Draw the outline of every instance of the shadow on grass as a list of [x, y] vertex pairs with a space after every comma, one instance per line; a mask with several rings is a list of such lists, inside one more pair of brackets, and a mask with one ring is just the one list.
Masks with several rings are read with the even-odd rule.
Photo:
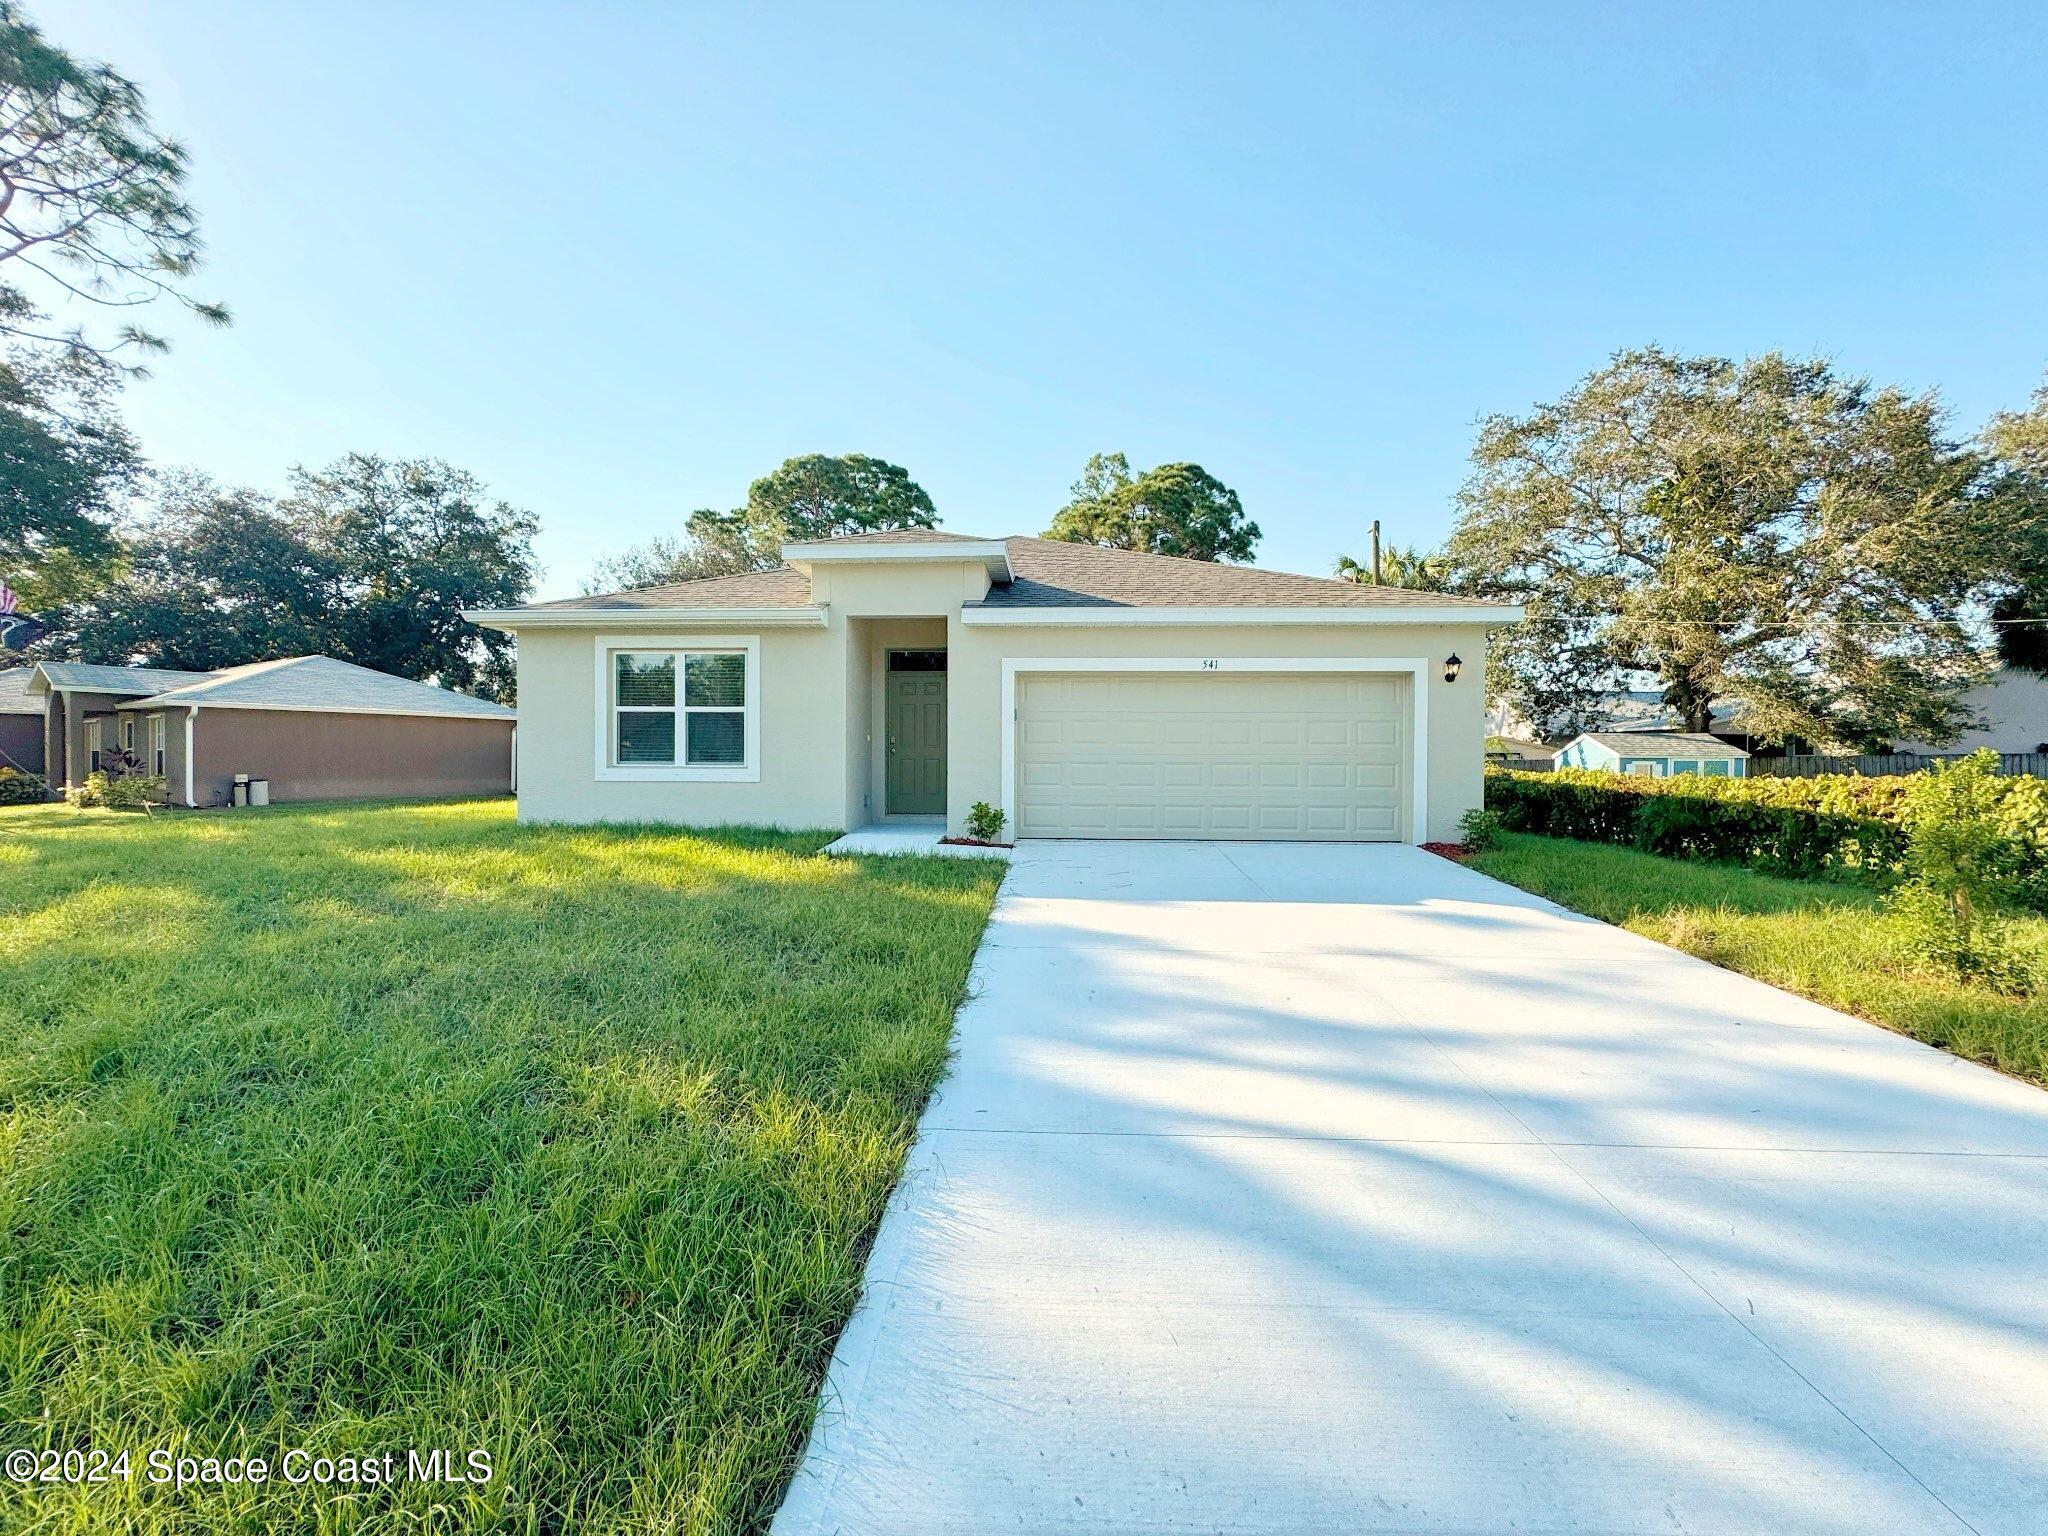
[[[0, 1414], [50, 1445], [187, 1446], [201, 1453], [370, 1452], [439, 1445], [489, 1449], [498, 1475], [469, 1491], [410, 1485], [355, 1495], [371, 1522], [434, 1516], [437, 1529], [744, 1528], [764, 1520], [804, 1434], [818, 1377], [855, 1294], [865, 1245], [899, 1169], [914, 1117], [944, 1066], [950, 1024], [1000, 872], [960, 860], [827, 861], [813, 856], [832, 833], [514, 827], [508, 801], [112, 819], [74, 813], [0, 823], [0, 989], [14, 1026], [0, 1048], [0, 1206], [11, 1238], [0, 1260], [0, 1314], [17, 1342], [0, 1377]], [[136, 1485], [31, 1496], [48, 1529], [311, 1527], [334, 1493], [275, 1485], [192, 1497]]]

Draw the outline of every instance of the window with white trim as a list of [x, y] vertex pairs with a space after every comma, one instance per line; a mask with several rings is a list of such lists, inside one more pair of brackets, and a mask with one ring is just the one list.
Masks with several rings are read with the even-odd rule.
[[155, 775], [164, 775], [166, 771], [166, 723], [164, 714], [158, 713], [149, 717], [149, 728], [150, 772]]
[[703, 650], [620, 650], [610, 653], [610, 764], [616, 768], [665, 767], [739, 768], [746, 766], [747, 667], [744, 649], [707, 649]]

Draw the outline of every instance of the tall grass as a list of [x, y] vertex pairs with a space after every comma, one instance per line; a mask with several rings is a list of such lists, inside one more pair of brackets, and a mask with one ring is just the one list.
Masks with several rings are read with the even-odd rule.
[[[934, 1081], [999, 873], [979, 861], [817, 859], [825, 834], [520, 829], [503, 801], [127, 818], [39, 807], [0, 816], [0, 1423], [5, 1444], [133, 1451], [132, 1481], [80, 1489], [0, 1487], [0, 1524], [43, 1531], [727, 1531], [762, 1526], [800, 1445], [830, 1347], [854, 1299], [865, 1247]], [[373, 1454], [436, 1446], [490, 1452], [491, 1480], [472, 1486], [155, 1488], [139, 1474], [144, 1452]]]

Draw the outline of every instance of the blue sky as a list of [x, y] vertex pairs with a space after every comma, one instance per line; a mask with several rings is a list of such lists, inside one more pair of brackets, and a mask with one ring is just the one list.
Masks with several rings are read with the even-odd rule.
[[1237, 489], [1265, 532], [1259, 563], [1320, 573], [1378, 515], [1395, 541], [1433, 544], [1446, 532], [1478, 415], [1552, 397], [1618, 347], [1652, 341], [1695, 352], [1814, 351], [1885, 382], [1940, 387], [1964, 428], [2024, 399], [2048, 368], [2048, 11], [2038, 5], [741, 5], [299, 4], [28, 0], [52, 36], [141, 80], [161, 125], [189, 143], [211, 256], [200, 287], [237, 311], [229, 332], [170, 324], [178, 348], [124, 404], [151, 458], [262, 486], [351, 449], [448, 458], [542, 518], [543, 596], [572, 593], [596, 557], [675, 526], [692, 507], [736, 505], [748, 481], [795, 452], [865, 450], [908, 466], [956, 530], [1039, 532], [1092, 450], [1200, 462]]

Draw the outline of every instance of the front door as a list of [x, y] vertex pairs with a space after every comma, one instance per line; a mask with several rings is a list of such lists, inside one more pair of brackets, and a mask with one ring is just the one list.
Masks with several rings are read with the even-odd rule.
[[885, 813], [942, 815], [946, 809], [947, 680], [944, 651], [891, 651], [888, 657], [885, 722], [886, 734]]

